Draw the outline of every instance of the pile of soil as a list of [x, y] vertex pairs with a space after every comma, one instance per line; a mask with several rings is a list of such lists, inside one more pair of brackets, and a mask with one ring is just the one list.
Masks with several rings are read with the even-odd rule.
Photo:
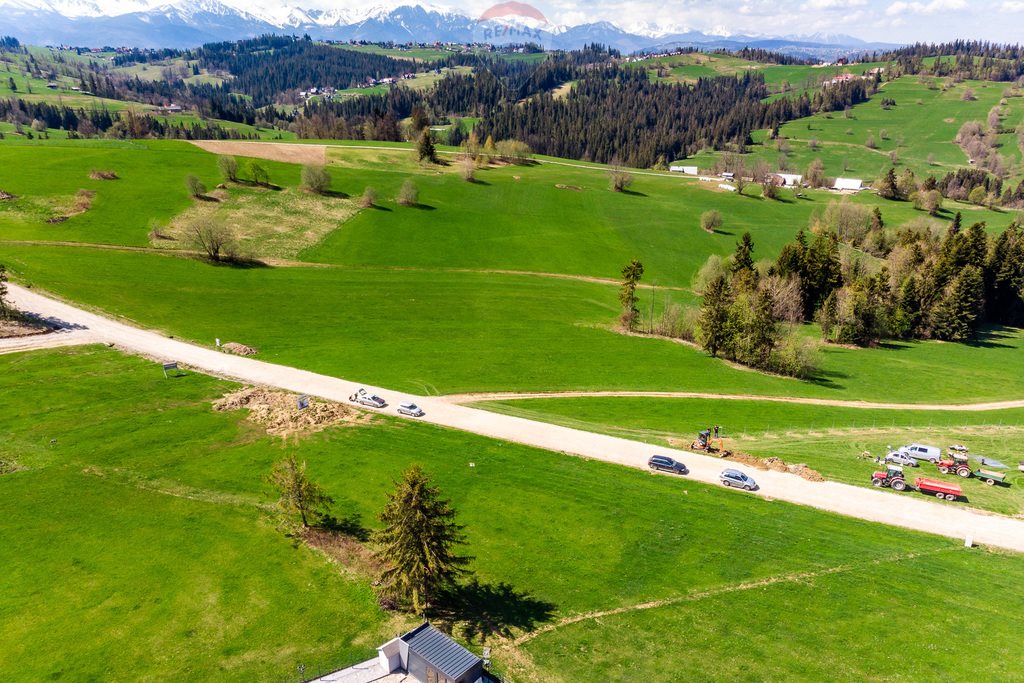
[[89, 179], [100, 180], [115, 180], [120, 178], [114, 170], [108, 170], [92, 169], [89, 174]]
[[0, 190], [0, 201], [4, 201], [13, 200], [18, 198], [17, 196], [2, 190]]
[[779, 472], [786, 472], [797, 475], [807, 480], [817, 482], [825, 481], [824, 477], [818, 472], [810, 468], [805, 464], [789, 464], [775, 456], [764, 459], [740, 452], [735, 452], [728, 456], [731, 460], [762, 470], [769, 470]]
[[252, 356], [257, 354], [257, 350], [246, 345], [234, 342], [229, 342], [224, 344], [223, 344], [221, 348], [226, 351], [233, 354], [243, 356]]
[[268, 433], [284, 437], [314, 433], [341, 424], [363, 424], [372, 419], [370, 415], [339, 404], [310, 399], [308, 408], [299, 411], [297, 403], [298, 395], [287, 392], [274, 390], [263, 387], [247, 387], [228, 394], [212, 403], [215, 411], [249, 410], [248, 420], [263, 425]]

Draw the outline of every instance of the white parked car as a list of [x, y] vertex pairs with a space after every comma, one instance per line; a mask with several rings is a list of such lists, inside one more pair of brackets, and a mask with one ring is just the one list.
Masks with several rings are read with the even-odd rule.
[[355, 403], [366, 406], [376, 408], [383, 408], [387, 406], [387, 402], [383, 399], [376, 395], [367, 393], [364, 389], [359, 389], [356, 393], [350, 396], [349, 400]]
[[421, 417], [425, 414], [423, 410], [414, 403], [402, 403], [397, 409], [398, 413], [414, 417]]
[[919, 466], [918, 460], [902, 451], [892, 451], [887, 454], [884, 459], [884, 462], [888, 463], [892, 463], [900, 466], [915, 467]]
[[942, 455], [941, 450], [937, 447], [920, 444], [910, 444], [899, 448], [896, 450], [903, 454], [911, 457], [917, 460], [926, 460], [933, 463], [937, 463], [941, 459]]

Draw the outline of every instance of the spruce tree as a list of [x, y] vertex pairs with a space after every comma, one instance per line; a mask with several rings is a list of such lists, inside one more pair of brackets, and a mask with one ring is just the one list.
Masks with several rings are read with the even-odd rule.
[[620, 287], [620, 302], [622, 306], [621, 321], [624, 327], [630, 331], [634, 330], [639, 319], [638, 298], [636, 290], [644, 271], [643, 265], [634, 258], [622, 271], [622, 283]]
[[897, 185], [897, 181], [894, 168], [890, 168], [882, 178], [879, 183], [877, 195], [885, 199], [894, 200], [899, 198], [899, 191]]
[[431, 132], [429, 128], [424, 128], [417, 145], [418, 157], [420, 161], [426, 160], [432, 163], [437, 163], [437, 155]]
[[954, 279], [948, 287], [943, 298], [938, 305], [933, 315], [933, 332], [937, 338], [953, 341], [962, 341], [972, 336], [983, 304], [983, 280], [981, 270], [972, 265], [964, 268]]
[[416, 465], [407, 470], [391, 495], [379, 517], [384, 527], [373, 535], [379, 547], [377, 554], [388, 566], [382, 574], [380, 582], [384, 593], [411, 605], [415, 614], [422, 614], [439, 592], [453, 585], [459, 577], [467, 573], [465, 568], [472, 558], [456, 554], [457, 548], [465, 544], [464, 527], [456, 523], [456, 514], [449, 501], [441, 498], [439, 489], [433, 486], [425, 473]]
[[732, 298], [728, 281], [724, 275], [712, 280], [706, 287], [698, 325], [698, 339], [702, 347], [713, 356], [717, 356], [719, 352], [730, 346], [730, 338], [729, 311]]

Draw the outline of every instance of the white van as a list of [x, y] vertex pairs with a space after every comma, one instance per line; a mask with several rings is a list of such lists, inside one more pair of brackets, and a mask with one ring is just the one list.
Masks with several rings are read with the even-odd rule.
[[919, 460], [926, 460], [936, 464], [941, 458], [942, 454], [939, 448], [932, 446], [920, 444], [910, 444], [897, 449], [899, 452]]

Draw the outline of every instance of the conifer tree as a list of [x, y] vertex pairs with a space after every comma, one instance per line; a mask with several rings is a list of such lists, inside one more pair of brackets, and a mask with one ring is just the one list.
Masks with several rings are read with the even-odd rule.
[[417, 147], [418, 157], [420, 161], [426, 160], [432, 163], [437, 163], [437, 157], [436, 150], [431, 132], [429, 128], [424, 128], [420, 136]]
[[639, 319], [638, 298], [636, 290], [645, 268], [638, 260], [634, 259], [622, 271], [622, 283], [620, 287], [620, 302], [622, 306], [621, 321], [624, 327], [630, 331], [634, 330]]
[[729, 311], [732, 300], [731, 292], [727, 278], [723, 275], [712, 280], [706, 287], [698, 325], [698, 339], [704, 349], [713, 356], [717, 356], [719, 352], [730, 346], [730, 341]]
[[379, 518], [384, 527], [373, 536], [379, 546], [378, 555], [388, 566], [381, 575], [381, 586], [384, 593], [411, 605], [415, 614], [422, 614], [440, 591], [453, 585], [459, 577], [467, 573], [465, 568], [472, 558], [457, 554], [457, 548], [465, 544], [464, 527], [456, 523], [456, 514], [449, 501], [441, 498], [439, 489], [433, 486], [425, 473], [416, 465], [407, 470], [396, 486]]

